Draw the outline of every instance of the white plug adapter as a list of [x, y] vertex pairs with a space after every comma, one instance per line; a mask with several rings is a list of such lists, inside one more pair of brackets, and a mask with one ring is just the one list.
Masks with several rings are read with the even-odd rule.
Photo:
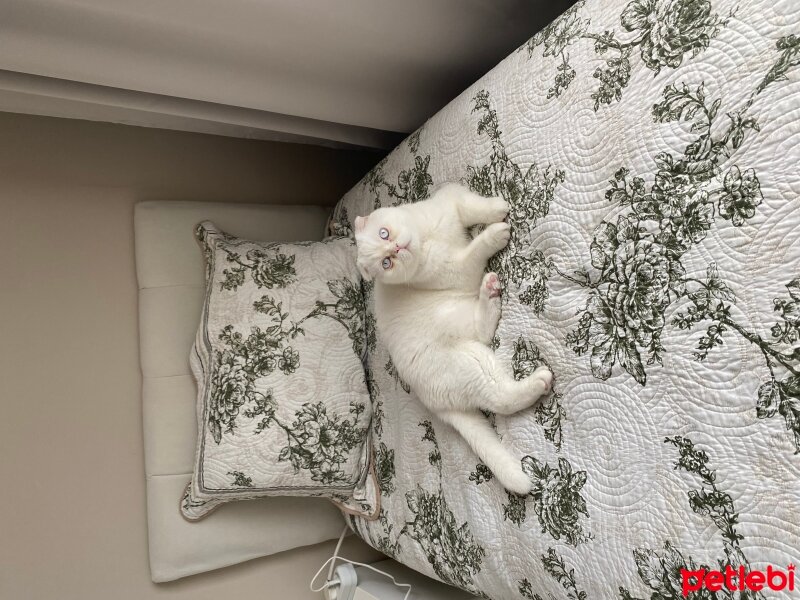
[[353, 600], [354, 595], [358, 581], [357, 575], [354, 566], [349, 563], [342, 563], [335, 569], [333, 577], [330, 581], [331, 584], [325, 589], [325, 594], [326, 600]]

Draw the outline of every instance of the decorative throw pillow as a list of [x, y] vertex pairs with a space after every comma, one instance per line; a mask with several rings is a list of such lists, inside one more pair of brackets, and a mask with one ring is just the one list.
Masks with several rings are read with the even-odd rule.
[[195, 521], [223, 502], [275, 495], [346, 497], [367, 476], [370, 403], [361, 360], [365, 350], [364, 303], [352, 239], [331, 237], [322, 242], [292, 243], [263, 243], [237, 239], [218, 230], [211, 222], [202, 222], [195, 231], [206, 258], [206, 298], [190, 362], [198, 385], [198, 441], [194, 474], [180, 507], [185, 517]]

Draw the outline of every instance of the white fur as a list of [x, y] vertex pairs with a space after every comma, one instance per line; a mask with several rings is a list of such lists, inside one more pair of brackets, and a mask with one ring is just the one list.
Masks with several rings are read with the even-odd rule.
[[[434, 414], [457, 430], [505, 488], [520, 495], [530, 493], [531, 481], [521, 468], [521, 462], [510, 454], [479, 409], [510, 415], [530, 406], [549, 390], [553, 375], [545, 368], [538, 369], [530, 376], [518, 382], [500, 365], [488, 345], [494, 335], [500, 315], [500, 285], [495, 273], [484, 274], [488, 259], [508, 244], [511, 226], [503, 222], [509, 207], [502, 198], [484, 198], [459, 185], [449, 184], [439, 189], [430, 199], [410, 205], [378, 209], [367, 217], [358, 217], [355, 222], [359, 269], [366, 279], [375, 279], [375, 309], [378, 330], [400, 375]], [[489, 225], [472, 240], [466, 228], [482, 223]], [[381, 229], [388, 230], [388, 240], [381, 239]], [[386, 270], [382, 264], [388, 257], [392, 266]]]

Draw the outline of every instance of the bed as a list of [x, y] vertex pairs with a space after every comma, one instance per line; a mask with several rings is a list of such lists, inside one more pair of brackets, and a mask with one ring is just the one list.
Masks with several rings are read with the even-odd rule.
[[[443, 182], [459, 181], [485, 196], [500, 194], [511, 203], [512, 242], [490, 264], [504, 283], [503, 313], [494, 344], [496, 352], [518, 378], [547, 363], [555, 375], [554, 393], [534, 408], [509, 417], [487, 415], [533, 481], [533, 492], [525, 498], [505, 492], [459, 437], [426, 411], [398, 376], [379, 337], [369, 352], [368, 371], [373, 407], [374, 476], [381, 490], [377, 519], [348, 516], [349, 524], [367, 543], [415, 569], [476, 594], [497, 599], [681, 598], [681, 569], [786, 570], [800, 555], [800, 170], [800, 6], [790, 1], [597, 0], [578, 3], [438, 113], [373, 169], [336, 207], [330, 226], [334, 233], [351, 233], [353, 219], [378, 207], [419, 201]], [[757, 597], [757, 593], [724, 590], [715, 597]]]

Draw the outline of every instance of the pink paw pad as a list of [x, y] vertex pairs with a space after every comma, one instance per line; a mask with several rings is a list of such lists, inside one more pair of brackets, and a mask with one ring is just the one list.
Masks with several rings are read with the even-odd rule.
[[486, 276], [484, 281], [484, 285], [489, 297], [492, 298], [499, 297], [501, 292], [501, 285], [498, 277], [495, 273], [491, 273]]

